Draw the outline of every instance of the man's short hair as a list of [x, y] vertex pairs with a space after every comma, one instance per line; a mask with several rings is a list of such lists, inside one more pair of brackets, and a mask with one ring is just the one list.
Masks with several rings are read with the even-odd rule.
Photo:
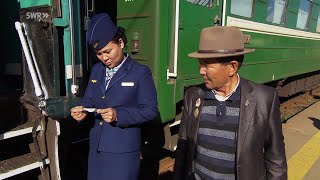
[[237, 61], [239, 64], [239, 68], [238, 68], [239, 70], [242, 65], [244, 57], [244, 55], [238, 55], [240, 56], [236, 56], [224, 57], [220, 59], [221, 63], [226, 64], [230, 63], [232, 61]]

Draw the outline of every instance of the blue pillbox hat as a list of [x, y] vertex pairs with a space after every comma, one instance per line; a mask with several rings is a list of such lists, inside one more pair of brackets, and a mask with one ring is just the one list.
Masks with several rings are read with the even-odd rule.
[[92, 17], [89, 23], [87, 34], [87, 43], [97, 50], [99, 50], [106, 46], [112, 39], [116, 33], [117, 32], [117, 28], [107, 13], [100, 13]]

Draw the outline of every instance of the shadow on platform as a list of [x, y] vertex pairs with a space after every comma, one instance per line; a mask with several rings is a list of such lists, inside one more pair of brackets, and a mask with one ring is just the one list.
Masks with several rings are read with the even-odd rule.
[[312, 117], [308, 117], [309, 119], [313, 121], [313, 125], [320, 130], [320, 120], [316, 118]]

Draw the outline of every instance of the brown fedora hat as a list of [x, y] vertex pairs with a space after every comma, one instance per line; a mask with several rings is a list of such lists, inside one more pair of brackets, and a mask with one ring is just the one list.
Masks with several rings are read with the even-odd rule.
[[199, 50], [195, 52], [189, 54], [188, 56], [192, 58], [212, 58], [225, 57], [236, 56], [245, 54], [253, 52], [256, 49], [244, 49], [244, 40], [243, 33], [238, 29], [234, 27], [224, 26], [217, 26], [213, 27], [204, 28], [201, 32], [199, 46]]

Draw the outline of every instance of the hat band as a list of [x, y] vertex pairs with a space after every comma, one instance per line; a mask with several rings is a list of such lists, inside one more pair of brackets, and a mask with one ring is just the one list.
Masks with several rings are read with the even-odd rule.
[[233, 49], [229, 50], [198, 50], [198, 53], [215, 53], [228, 54], [232, 54], [238, 52], [242, 52], [245, 50], [243, 49]]

